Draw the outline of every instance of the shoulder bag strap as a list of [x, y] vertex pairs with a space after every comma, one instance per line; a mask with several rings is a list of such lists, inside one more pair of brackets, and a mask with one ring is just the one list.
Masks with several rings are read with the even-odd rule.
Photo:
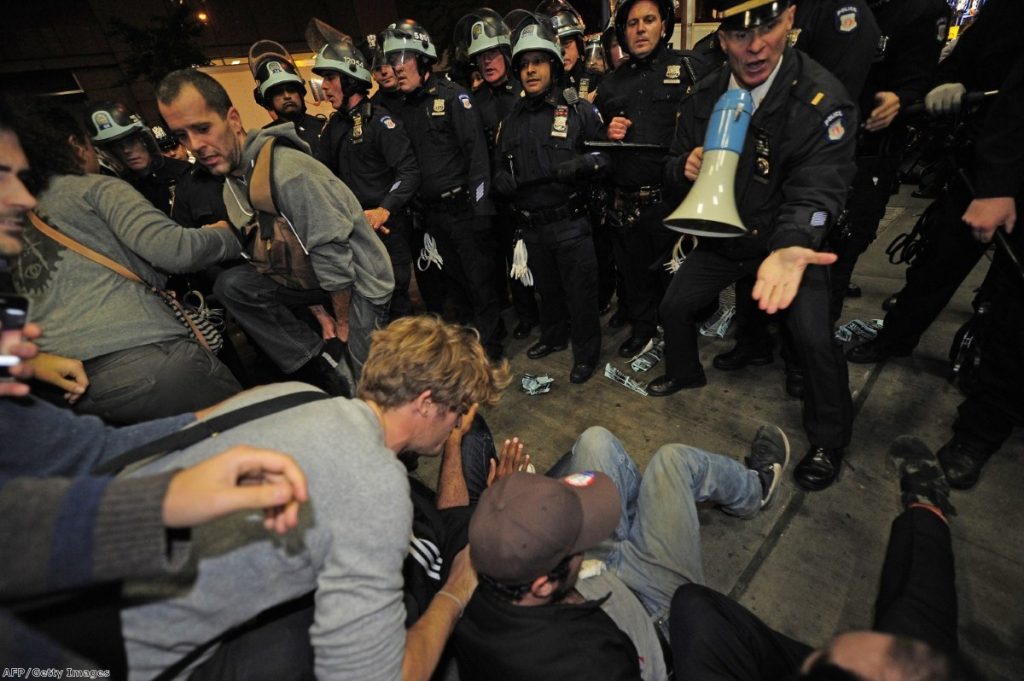
[[280, 396], [238, 409], [216, 417], [198, 422], [191, 426], [125, 452], [105, 462], [91, 471], [91, 475], [104, 475], [115, 474], [130, 465], [149, 458], [160, 456], [189, 447], [203, 440], [221, 433], [248, 422], [301, 405], [331, 397], [325, 393], [313, 391], [303, 391]]
[[28, 216], [34, 227], [43, 234], [88, 259], [109, 269], [134, 282], [146, 285], [141, 278], [122, 265], [82, 244], [63, 233], [58, 231], [44, 221], [33, 211], [29, 211]]

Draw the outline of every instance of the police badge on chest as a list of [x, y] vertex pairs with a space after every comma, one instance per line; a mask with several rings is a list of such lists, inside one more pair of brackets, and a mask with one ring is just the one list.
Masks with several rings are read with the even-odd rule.
[[770, 145], [767, 131], [755, 128], [752, 132], [754, 136], [754, 151], [755, 155], [754, 168], [754, 179], [764, 182], [769, 181], [771, 170], [770, 149]]
[[553, 121], [550, 136], [563, 139], [567, 138], [568, 105], [556, 106]]
[[353, 129], [352, 127], [351, 141], [355, 144], [359, 144], [363, 142], [363, 120], [361, 114], [356, 114], [352, 119]]

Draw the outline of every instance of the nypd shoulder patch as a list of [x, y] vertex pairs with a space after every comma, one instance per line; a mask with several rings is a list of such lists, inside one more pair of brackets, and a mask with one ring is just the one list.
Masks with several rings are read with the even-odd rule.
[[465, 94], [461, 94], [457, 96], [459, 100], [462, 104], [464, 108], [468, 110], [472, 108], [472, 104], [469, 95]]
[[388, 129], [395, 129], [396, 125], [393, 119], [389, 116], [384, 116], [380, 118], [380, 122]]
[[837, 110], [825, 117], [824, 124], [827, 142], [834, 143], [843, 139], [846, 133], [845, 120], [842, 110]]
[[859, 24], [859, 11], [857, 7], [852, 5], [846, 5], [837, 10], [835, 16], [835, 25], [838, 32], [843, 33], [850, 33], [856, 30]]

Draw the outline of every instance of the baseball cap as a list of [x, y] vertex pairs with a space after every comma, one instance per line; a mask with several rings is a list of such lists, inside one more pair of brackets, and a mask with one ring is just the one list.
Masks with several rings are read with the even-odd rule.
[[512, 585], [524, 584], [549, 573], [566, 557], [593, 547], [609, 536], [619, 522], [620, 510], [619, 494], [612, 480], [604, 473], [588, 471], [573, 474], [559, 480], [519, 471], [501, 479], [482, 493], [469, 525], [469, 539], [473, 564], [477, 571], [501, 583]]

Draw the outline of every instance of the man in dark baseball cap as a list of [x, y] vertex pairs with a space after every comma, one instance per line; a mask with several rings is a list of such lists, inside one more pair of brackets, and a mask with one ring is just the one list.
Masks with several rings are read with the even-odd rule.
[[782, 429], [767, 424], [758, 429], [745, 465], [735, 459], [679, 444], [664, 445], [652, 457], [643, 476], [618, 439], [603, 427], [584, 430], [568, 454], [544, 477], [518, 473], [501, 479], [482, 494], [469, 527], [470, 552], [480, 583], [456, 628], [454, 640], [461, 678], [503, 680], [641, 679], [651, 681], [667, 678], [666, 659], [658, 635], [666, 633], [671, 595], [684, 583], [704, 584], [697, 503], [711, 502], [736, 517], [753, 517], [773, 498], [789, 455], [789, 443]]

